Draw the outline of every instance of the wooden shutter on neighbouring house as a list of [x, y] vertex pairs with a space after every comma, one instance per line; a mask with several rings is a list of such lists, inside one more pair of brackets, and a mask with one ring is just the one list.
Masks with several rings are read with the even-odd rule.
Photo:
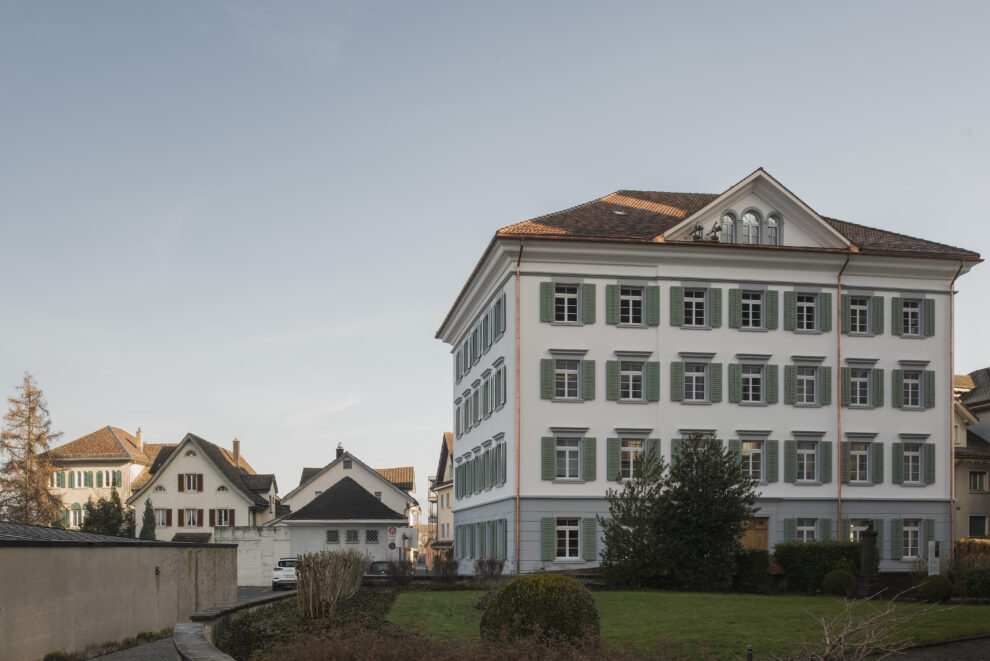
[[785, 404], [789, 404], [792, 405], [796, 403], [796, 365], [784, 365], [784, 391], [785, 389], [784, 400]]
[[873, 519], [873, 527], [875, 532], [877, 532], [876, 546], [877, 550], [877, 558], [881, 560], [884, 558], [883, 551], [883, 531], [884, 523], [882, 519]]
[[923, 310], [924, 318], [923, 322], [924, 326], [924, 334], [927, 338], [935, 335], [935, 303], [934, 299], [924, 299]]
[[670, 363], [671, 384], [670, 382], [671, 401], [683, 401], [684, 397], [684, 363], [675, 361]]
[[899, 335], [903, 334], [903, 299], [900, 297], [891, 297], [891, 334], [895, 335]]
[[646, 440], [645, 449], [647, 460], [653, 462], [658, 462], [661, 457], [660, 439], [651, 438]]
[[832, 482], [833, 459], [832, 445], [832, 441], [821, 441], [821, 481], [824, 485]]
[[178, 486], [177, 488], [180, 493], [185, 491], [185, 474], [180, 474], [176, 477], [178, 477]]
[[884, 405], [885, 394], [884, 393], [884, 370], [879, 368], [873, 368], [872, 373], [873, 385], [872, 402], [872, 406], [876, 408]]
[[678, 461], [679, 461], [682, 450], [683, 444], [683, 438], [675, 438], [671, 440], [671, 467]]
[[715, 403], [721, 402], [722, 398], [722, 363], [710, 363], [708, 366], [709, 388], [709, 401]]
[[892, 484], [903, 484], [903, 471], [904, 467], [903, 456], [903, 443], [897, 442], [892, 444]]
[[820, 533], [822, 541], [828, 540], [832, 540], [832, 519], [819, 519], [820, 527]]
[[647, 401], [659, 401], [660, 397], [660, 362], [646, 362], [645, 371], [645, 393]]
[[851, 404], [851, 375], [850, 368], [846, 367], [840, 367], [841, 391], [840, 404], [844, 407], [849, 407]]
[[783, 542], [792, 542], [796, 540], [796, 518], [785, 518], [783, 521]]
[[766, 328], [769, 330], [776, 330], [778, 327], [778, 292], [775, 290], [768, 290], [766, 293]]
[[719, 328], [722, 324], [722, 288], [709, 288], [709, 324], [711, 328]]
[[851, 333], [851, 323], [850, 316], [851, 312], [850, 299], [850, 294], [842, 294], [840, 299], [841, 313], [841, 326], [840, 331], [845, 334]]
[[211, 508], [209, 511], [209, 527], [216, 527], [216, 510]]
[[925, 404], [925, 408], [934, 408], [936, 404], [936, 375], [935, 371], [927, 370], [924, 372]]
[[784, 440], [784, 482], [792, 483], [796, 482], [796, 440]]
[[204, 485], [203, 474], [197, 474], [197, 484], [198, 488], [197, 491], [199, 492], [203, 492], [204, 490]]
[[850, 460], [851, 462], [849, 442], [848, 441], [841, 444], [840, 461], [840, 478], [842, 483], [846, 484], [850, 483]]
[[891, 519], [891, 558], [894, 560], [900, 560], [903, 553], [903, 523], [902, 519]]
[[779, 378], [777, 365], [769, 364], [765, 366], [766, 384], [766, 404], [774, 404], [778, 403], [779, 396], [778, 394]]
[[731, 403], [739, 403], [741, 400], [741, 364], [735, 363], [731, 363], [728, 367], [729, 389], [728, 401]]
[[596, 387], [595, 380], [595, 360], [581, 360], [582, 378], [582, 398], [585, 400], [594, 400]]
[[796, 292], [792, 291], [784, 291], [784, 330], [792, 331], [796, 330]]
[[878, 442], [872, 442], [872, 455], [873, 464], [871, 468], [872, 475], [870, 480], [875, 484], [882, 484], [884, 479], [884, 448], [882, 443]]
[[204, 524], [204, 510], [202, 509], [197, 509], [197, 526], [203, 526]]
[[832, 389], [831, 385], [832, 381], [831, 376], [831, 366], [822, 366], [819, 368], [820, 380], [820, 394], [819, 403], [822, 405], [831, 405], [831, 393]]
[[872, 333], [876, 335], [880, 335], [884, 333], [884, 298], [881, 296], [873, 296], [871, 301], [872, 313], [871, 326], [872, 324]]
[[919, 550], [919, 555], [923, 557], [927, 557], [928, 543], [934, 540], [935, 534], [935, 519], [924, 519], [924, 528], [923, 545], [919, 544], [921, 547]]
[[177, 511], [178, 519], [178, 527], [184, 527], [185, 521], [184, 522], [185, 517], [185, 513], [183, 509], [179, 508]]
[[736, 288], [728, 290], [729, 308], [729, 317], [728, 326], [731, 328], [741, 328], [741, 290]]
[[821, 316], [820, 330], [823, 332], [830, 332], [832, 329], [832, 318], [833, 314], [832, 309], [832, 293], [824, 292], [819, 295], [819, 304]]
[[903, 407], [903, 370], [895, 369], [890, 372], [892, 372], [891, 383], [892, 381], [892, 407], [899, 408]]
[[767, 440], [764, 445], [766, 449], [766, 479], [768, 483], [773, 483], [778, 481], [779, 469], [779, 441], [775, 440]]
[[166, 527], [171, 527], [173, 524], [172, 509], [168, 508], [170, 509], [166, 509]]
[[926, 484], [934, 484], [936, 480], [936, 449], [934, 443], [924, 443], [925, 453], [925, 480]]
[[541, 383], [541, 399], [553, 399], [555, 393], [554, 386], [554, 359], [541, 359], [540, 363]]

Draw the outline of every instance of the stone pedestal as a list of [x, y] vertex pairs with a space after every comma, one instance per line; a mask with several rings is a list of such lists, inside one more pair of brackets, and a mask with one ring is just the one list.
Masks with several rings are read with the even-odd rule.
[[879, 591], [877, 568], [877, 540], [878, 534], [873, 528], [871, 521], [867, 529], [861, 533], [861, 543], [862, 547], [861, 556], [860, 578], [853, 591], [853, 596], [861, 599], [871, 597]]

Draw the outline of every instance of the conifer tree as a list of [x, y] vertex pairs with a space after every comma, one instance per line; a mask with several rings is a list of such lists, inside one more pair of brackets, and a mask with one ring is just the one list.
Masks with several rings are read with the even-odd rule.
[[87, 513], [79, 530], [106, 535], [126, 537], [134, 537], [135, 525], [134, 510], [125, 509], [115, 487], [111, 487], [110, 499], [101, 498], [94, 503], [91, 498], [87, 501], [85, 508]]
[[155, 514], [150, 499], [146, 499], [142, 520], [142, 525], [139, 537], [146, 540], [156, 540], [155, 529]]

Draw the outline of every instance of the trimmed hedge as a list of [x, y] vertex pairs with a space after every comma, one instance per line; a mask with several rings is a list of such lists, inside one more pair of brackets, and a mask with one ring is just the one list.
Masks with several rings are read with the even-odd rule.
[[739, 549], [736, 555], [736, 570], [733, 580], [733, 591], [752, 593], [765, 593], [769, 591], [770, 583], [770, 553], [763, 549]]
[[535, 635], [546, 641], [563, 640], [572, 644], [582, 641], [597, 641], [600, 635], [600, 625], [597, 607], [589, 590], [574, 578], [553, 574], [522, 575], [508, 582], [494, 593], [480, 622], [480, 629], [483, 639], [495, 642], [529, 637]]
[[939, 575], [931, 575], [924, 578], [918, 585], [918, 591], [919, 595], [923, 600], [934, 603], [945, 601], [951, 596], [952, 590], [951, 582], [945, 576]]
[[821, 589], [825, 575], [834, 569], [852, 569], [857, 576], [861, 557], [861, 543], [855, 542], [819, 541], [821, 542], [788, 542], [777, 544], [774, 553], [774, 561], [783, 568], [787, 576], [788, 590], [793, 592], [816, 593]]
[[990, 598], [990, 570], [980, 567], [971, 567], [965, 571], [963, 575], [966, 593], [966, 598], [979, 599], [986, 599]]

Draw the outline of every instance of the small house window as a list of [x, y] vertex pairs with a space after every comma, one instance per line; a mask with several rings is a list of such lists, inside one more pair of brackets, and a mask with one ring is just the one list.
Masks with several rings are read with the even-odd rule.
[[352, 460], [346, 458], [343, 462], [343, 469], [348, 470], [352, 468]]
[[155, 487], [154, 491], [157, 492], [165, 492], [165, 487], [161, 485], [159, 485]]
[[219, 492], [227, 492], [228, 490], [227, 486], [221, 485], [217, 488], [218, 493]]
[[189, 457], [196, 456], [196, 455], [195, 451], [191, 450], [192, 449], [186, 451], [185, 456]]

